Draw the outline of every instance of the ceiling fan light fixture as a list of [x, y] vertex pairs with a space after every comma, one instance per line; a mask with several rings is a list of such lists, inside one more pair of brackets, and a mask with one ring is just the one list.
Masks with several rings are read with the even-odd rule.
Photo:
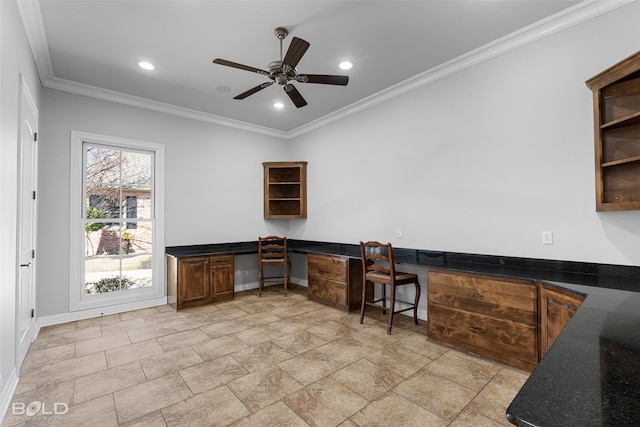
[[343, 70], [347, 70], [351, 69], [353, 65], [352, 62], [348, 61], [344, 61], [339, 64], [339, 68]]
[[273, 107], [277, 109], [281, 109], [284, 108], [284, 104], [282, 102], [278, 101], [276, 101], [275, 103], [274, 101]]
[[307, 102], [297, 88], [288, 82], [308, 83], [347, 86], [350, 76], [327, 75], [321, 74], [303, 74], [299, 75], [296, 66], [310, 46], [309, 42], [294, 36], [284, 56], [282, 43], [288, 32], [284, 27], [278, 27], [273, 31], [280, 43], [280, 59], [269, 64], [265, 70], [219, 58], [214, 59], [212, 63], [247, 71], [268, 77], [271, 81], [260, 84], [234, 97], [235, 100], [242, 100], [276, 83], [283, 87], [284, 91], [297, 108], [306, 106]]
[[147, 71], [151, 71], [155, 70], [155, 66], [151, 63], [147, 61], [141, 61], [136, 64], [140, 67], [140, 68]]

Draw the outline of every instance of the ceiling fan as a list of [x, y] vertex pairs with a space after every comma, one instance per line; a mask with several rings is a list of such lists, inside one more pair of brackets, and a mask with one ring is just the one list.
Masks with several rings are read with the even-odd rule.
[[244, 92], [234, 97], [234, 99], [241, 100], [246, 98], [251, 95], [276, 83], [282, 86], [284, 90], [297, 108], [307, 105], [306, 101], [297, 89], [290, 82], [325, 84], [338, 85], [346, 86], [350, 77], [337, 75], [305, 74], [298, 74], [296, 67], [310, 45], [307, 41], [294, 36], [284, 58], [282, 56], [283, 51], [282, 46], [283, 39], [287, 37], [288, 32], [285, 28], [279, 27], [274, 30], [274, 33], [280, 41], [280, 60], [271, 62], [267, 67], [267, 70], [264, 70], [218, 58], [214, 59], [213, 63], [256, 73], [263, 75], [271, 79], [271, 81], [263, 83]]

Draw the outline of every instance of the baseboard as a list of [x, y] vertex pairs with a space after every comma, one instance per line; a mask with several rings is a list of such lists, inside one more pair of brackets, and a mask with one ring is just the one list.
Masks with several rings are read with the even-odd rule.
[[1, 392], [0, 397], [0, 425], [4, 425], [3, 421], [5, 417], [11, 403], [14, 394], [18, 384], [18, 371], [14, 368], [6, 382], [4, 382]]
[[38, 334], [41, 327], [54, 325], [92, 318], [106, 315], [119, 313], [163, 305], [167, 305], [167, 297], [161, 297], [152, 299], [139, 301], [134, 302], [84, 310], [39, 317], [36, 323], [36, 330], [34, 336], [34, 341]]
[[258, 288], [258, 282], [248, 282], [250, 283], [239, 284], [241, 285], [236, 284], [234, 287], [234, 292], [238, 292], [245, 291]]

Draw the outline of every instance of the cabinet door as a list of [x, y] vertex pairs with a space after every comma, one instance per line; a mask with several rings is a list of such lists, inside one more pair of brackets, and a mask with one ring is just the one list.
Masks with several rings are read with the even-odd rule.
[[549, 288], [544, 285], [540, 287], [540, 307], [541, 311], [540, 328], [540, 358], [542, 358], [546, 353], [566, 326], [581, 304], [584, 299], [583, 295], [572, 293], [568, 291], [564, 292]]
[[188, 305], [209, 299], [209, 266], [208, 257], [189, 257], [180, 260], [178, 268], [178, 281], [179, 285], [178, 294], [178, 305]]
[[234, 287], [234, 271], [233, 256], [229, 255], [214, 257], [210, 258], [210, 284], [212, 299], [218, 299], [228, 297], [233, 297]]

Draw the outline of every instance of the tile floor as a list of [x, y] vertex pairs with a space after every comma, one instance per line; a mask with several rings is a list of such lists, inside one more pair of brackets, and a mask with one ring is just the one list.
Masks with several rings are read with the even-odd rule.
[[[1, 427], [18, 425], [109, 426], [339, 426], [490, 426], [509, 425], [503, 413], [528, 376], [526, 372], [468, 354], [431, 341], [426, 337], [426, 321], [415, 327], [410, 317], [398, 316], [391, 335], [386, 335], [384, 317], [371, 308], [361, 326], [358, 312], [346, 313], [306, 300], [306, 288], [295, 287], [288, 297], [283, 297], [281, 287], [271, 287], [259, 299], [255, 290], [237, 293], [234, 301], [175, 312], [167, 305], [43, 328], [27, 354], [13, 401]], [[13, 403], [24, 404], [24, 415], [12, 415]], [[27, 418], [29, 408], [35, 415]]]

